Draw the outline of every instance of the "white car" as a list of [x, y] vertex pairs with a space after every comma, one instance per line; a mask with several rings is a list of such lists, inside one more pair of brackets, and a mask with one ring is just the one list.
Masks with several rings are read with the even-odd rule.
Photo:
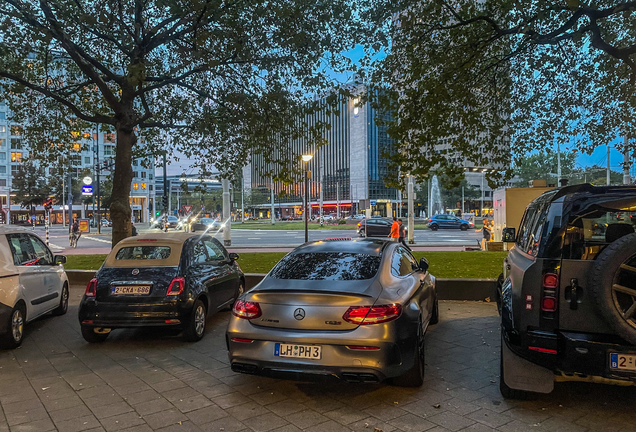
[[31, 232], [18, 228], [0, 227], [0, 345], [5, 348], [15, 348], [21, 344], [24, 334], [24, 324], [50, 312], [56, 315], [64, 315], [68, 309], [69, 288], [68, 278], [61, 264], [66, 263], [66, 257], [53, 254], [41, 239]]

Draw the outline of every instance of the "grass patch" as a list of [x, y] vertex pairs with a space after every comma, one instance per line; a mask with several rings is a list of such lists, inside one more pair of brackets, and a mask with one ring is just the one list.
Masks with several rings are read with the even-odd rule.
[[[440, 278], [475, 278], [482, 279], [487, 278], [496, 279], [501, 272], [503, 260], [508, 252], [474, 252], [413, 252], [418, 261], [424, 255], [429, 261], [431, 274]], [[281, 252], [252, 252], [248, 253], [240, 253], [239, 264], [244, 273], [267, 273], [287, 253]], [[88, 270], [98, 270], [107, 255], [68, 255], [65, 269]]]
[[108, 255], [102, 254], [96, 255], [66, 255], [67, 261], [65, 265], [64, 264], [65, 269], [82, 270], [97, 270], [102, 264], [107, 256]]

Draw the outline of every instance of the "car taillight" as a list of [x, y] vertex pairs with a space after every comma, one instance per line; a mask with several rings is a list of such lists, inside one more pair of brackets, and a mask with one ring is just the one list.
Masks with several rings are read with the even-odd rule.
[[232, 310], [232, 314], [237, 317], [247, 319], [252, 319], [260, 317], [262, 313], [259, 303], [241, 300], [237, 300], [234, 304]]
[[545, 273], [543, 276], [543, 287], [547, 289], [555, 289], [558, 287], [559, 283], [559, 278], [557, 274], [551, 273]]
[[429, 219], [428, 221], [429, 223], [433, 222], [433, 219]]
[[374, 324], [388, 322], [396, 319], [402, 314], [402, 306], [398, 304], [393, 305], [367, 306], [353, 306], [348, 309], [343, 316], [343, 320], [353, 324], [364, 325]]
[[555, 297], [551, 296], [544, 296], [542, 299], [541, 303], [541, 307], [542, 311], [547, 312], [555, 312], [557, 309], [557, 300]]
[[183, 292], [185, 285], [185, 279], [182, 277], [175, 277], [171, 282], [168, 288], [166, 296], [170, 296], [179, 295]]
[[96, 290], [98, 281], [95, 277], [89, 281], [89, 282], [86, 288], [85, 295], [87, 297], [95, 297], [96, 295]]

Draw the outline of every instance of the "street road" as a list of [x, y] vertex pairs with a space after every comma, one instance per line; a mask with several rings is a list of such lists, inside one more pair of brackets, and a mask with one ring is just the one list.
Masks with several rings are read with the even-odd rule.
[[[232, 234], [232, 247], [294, 247], [304, 243], [304, 231], [294, 230], [257, 230], [233, 229]], [[481, 238], [481, 232], [453, 230], [440, 230], [436, 232], [428, 230], [415, 230], [415, 243], [420, 246], [477, 246]], [[81, 237], [78, 244], [77, 250], [109, 247], [111, 240], [111, 228], [103, 228], [100, 235], [96, 234], [96, 229], [93, 228], [93, 233]], [[52, 249], [59, 251], [68, 248], [68, 228], [55, 227], [50, 230], [50, 241]], [[315, 230], [309, 232], [309, 241], [337, 237], [357, 237], [356, 230]], [[138, 226], [138, 233], [157, 232], [161, 231]], [[34, 231], [44, 239], [44, 228], [38, 226]], [[222, 233], [218, 233], [215, 237], [222, 241]]]

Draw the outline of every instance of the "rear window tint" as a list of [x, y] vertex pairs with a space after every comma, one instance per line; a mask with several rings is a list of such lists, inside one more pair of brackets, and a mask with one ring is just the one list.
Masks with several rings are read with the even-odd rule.
[[129, 247], [122, 247], [117, 253], [115, 259], [118, 260], [158, 260], [167, 259], [171, 253], [171, 248], [168, 246], [133, 246]]
[[377, 274], [382, 257], [363, 254], [336, 252], [324, 252], [322, 253], [298, 253], [288, 255], [276, 265], [269, 276], [278, 279], [313, 280], [361, 280], [373, 278]]

